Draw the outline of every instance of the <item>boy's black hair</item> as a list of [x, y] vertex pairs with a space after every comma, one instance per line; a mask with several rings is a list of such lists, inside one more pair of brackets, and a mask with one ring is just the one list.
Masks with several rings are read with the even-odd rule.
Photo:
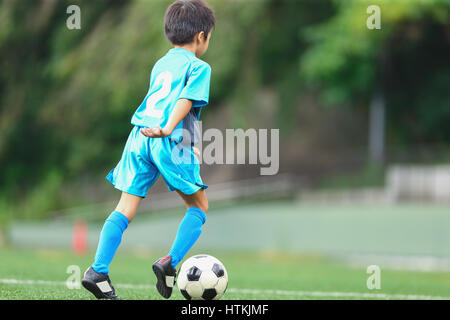
[[165, 34], [167, 38], [172, 44], [181, 45], [192, 42], [195, 35], [200, 32], [204, 31], [206, 38], [215, 26], [215, 18], [213, 10], [202, 0], [179, 0], [170, 5], [165, 14]]

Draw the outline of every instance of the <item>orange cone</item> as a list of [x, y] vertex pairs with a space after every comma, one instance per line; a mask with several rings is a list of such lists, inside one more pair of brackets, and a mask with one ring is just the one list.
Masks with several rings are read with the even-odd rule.
[[74, 222], [72, 245], [73, 252], [77, 254], [78, 255], [82, 255], [86, 253], [87, 251], [88, 244], [87, 239], [87, 224], [85, 220], [78, 220]]

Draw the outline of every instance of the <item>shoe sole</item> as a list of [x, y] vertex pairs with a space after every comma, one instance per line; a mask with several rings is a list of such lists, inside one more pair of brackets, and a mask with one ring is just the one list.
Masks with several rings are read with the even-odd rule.
[[105, 296], [94, 282], [89, 280], [83, 279], [81, 282], [82, 286], [87, 290], [91, 292], [97, 299], [103, 299], [107, 298]]
[[173, 288], [167, 287], [165, 282], [165, 278], [166, 276], [164, 270], [157, 264], [153, 264], [152, 268], [154, 273], [155, 273], [157, 280], [156, 286], [157, 290], [160, 294], [162, 296], [167, 299], [171, 296]]
[[106, 296], [98, 287], [95, 282], [89, 280], [83, 279], [81, 282], [84, 288], [89, 291], [98, 299], [116, 300], [120, 300], [120, 298], [121, 297], [117, 296], [114, 298]]

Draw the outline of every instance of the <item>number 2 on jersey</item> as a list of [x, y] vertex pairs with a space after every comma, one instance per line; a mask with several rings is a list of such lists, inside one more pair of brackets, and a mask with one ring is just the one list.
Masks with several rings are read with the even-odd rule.
[[168, 70], [159, 74], [155, 81], [155, 86], [159, 86], [162, 81], [162, 87], [147, 98], [146, 107], [144, 115], [156, 118], [161, 118], [163, 115], [163, 109], [156, 109], [156, 104], [160, 101], [166, 98], [169, 94], [171, 90], [172, 80], [172, 75]]

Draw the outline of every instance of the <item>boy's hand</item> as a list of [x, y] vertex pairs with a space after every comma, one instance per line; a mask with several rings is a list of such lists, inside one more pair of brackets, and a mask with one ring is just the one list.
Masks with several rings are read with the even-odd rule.
[[195, 156], [199, 159], [200, 159], [201, 155], [200, 151], [197, 147], [193, 147], [193, 152]]
[[172, 133], [167, 131], [169, 130], [162, 128], [158, 126], [159, 127], [151, 128], [144, 128], [140, 130], [141, 133], [146, 136], [152, 138], [160, 138], [169, 136]]
[[154, 128], [144, 128], [139, 131], [146, 136], [152, 138], [159, 138], [166, 137], [172, 134], [172, 132], [177, 126], [181, 121], [183, 119], [187, 116], [192, 107], [192, 101], [187, 99], [179, 99], [176, 104], [171, 114], [167, 123], [163, 129], [159, 126]]

